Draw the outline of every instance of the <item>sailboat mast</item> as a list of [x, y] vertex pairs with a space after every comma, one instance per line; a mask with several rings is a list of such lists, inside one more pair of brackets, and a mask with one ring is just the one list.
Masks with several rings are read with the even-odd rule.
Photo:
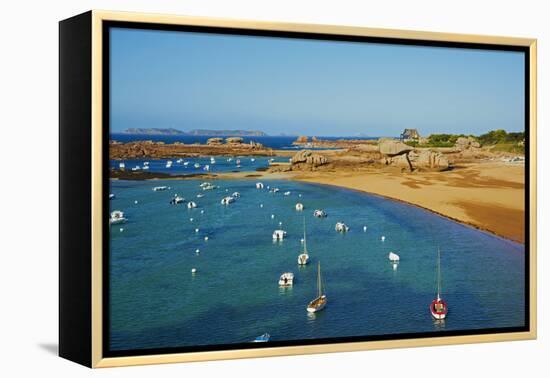
[[306, 235], [306, 231], [305, 216], [304, 217], [304, 253], [307, 253], [307, 248]]
[[318, 278], [317, 276], [318, 282], [318, 297], [321, 297], [322, 293], [321, 280], [321, 273], [320, 262], [318, 262]]
[[441, 281], [440, 264], [440, 251], [438, 247], [438, 256], [437, 275], [437, 299], [440, 300]]

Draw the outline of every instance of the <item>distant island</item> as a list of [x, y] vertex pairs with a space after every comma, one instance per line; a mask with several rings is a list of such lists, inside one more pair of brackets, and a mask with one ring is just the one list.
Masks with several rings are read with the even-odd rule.
[[267, 134], [261, 131], [253, 130], [217, 130], [199, 129], [195, 129], [188, 132], [187, 135], [200, 136], [235, 136], [239, 137], [248, 136], [248, 137], [253, 136], [255, 137], [260, 136], [268, 136]]
[[235, 136], [239, 137], [248, 136], [248, 137], [267, 136], [267, 134], [261, 131], [253, 130], [218, 130], [198, 129], [194, 129], [187, 132], [172, 128], [128, 128], [123, 132], [124, 134], [141, 135], [176, 135], [207, 136]]

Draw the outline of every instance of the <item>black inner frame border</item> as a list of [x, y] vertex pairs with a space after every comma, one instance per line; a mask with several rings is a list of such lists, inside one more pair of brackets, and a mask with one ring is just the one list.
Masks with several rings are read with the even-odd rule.
[[[457, 48], [483, 50], [523, 52], [524, 56], [524, 113], [525, 135], [525, 240], [524, 244], [525, 262], [524, 291], [525, 295], [524, 326], [517, 327], [487, 328], [464, 330], [377, 335], [281, 341], [271, 341], [267, 343], [243, 343], [123, 350], [110, 350], [110, 260], [110, 251], [109, 242], [110, 230], [108, 222], [103, 222], [102, 258], [103, 262], [102, 271], [102, 315], [103, 319], [102, 340], [102, 357], [119, 357], [230, 350], [313, 345], [423, 338], [526, 332], [530, 331], [530, 175], [530, 48], [526, 46], [421, 40], [398, 38], [327, 34], [323, 33], [295, 32], [219, 27], [119, 21], [102, 21], [102, 85], [102, 147], [103, 199], [110, 189], [109, 168], [110, 109], [110, 28], [188, 32], [211, 34], [298, 39], [344, 42], [357, 42], [407, 46]], [[102, 214], [109, 214], [109, 201], [103, 201]]]

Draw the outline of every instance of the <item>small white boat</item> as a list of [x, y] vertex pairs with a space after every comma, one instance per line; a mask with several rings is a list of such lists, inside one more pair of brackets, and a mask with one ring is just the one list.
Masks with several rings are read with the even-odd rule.
[[124, 217], [124, 213], [122, 211], [118, 210], [114, 210], [110, 215], [109, 222], [110, 225], [117, 224], [125, 223], [128, 220]]
[[363, 229], [364, 232], [368, 231], [367, 230], [367, 226], [364, 226]]
[[393, 252], [389, 252], [388, 258], [391, 262], [395, 263], [400, 261], [400, 259], [399, 255], [398, 255]]
[[194, 274], [198, 271], [197, 270], [196, 268], [192, 268], [191, 271], [192, 274]]
[[283, 240], [286, 235], [287, 235], [287, 232], [283, 230], [279, 229], [273, 232], [272, 237], [274, 241], [279, 241]]
[[241, 168], [241, 165], [239, 164], [235, 166], [237, 167], [235, 168]]
[[229, 158], [228, 157], [227, 162], [231, 162], [233, 159], [234, 158]]
[[237, 165], [240, 165], [241, 164], [241, 160], [239, 159], [237, 159], [236, 162]]
[[198, 193], [196, 197], [198, 198], [200, 198], [204, 197], [204, 194], [200, 193], [199, 194]]
[[171, 160], [168, 160], [166, 163], [166, 168], [171, 168], [173, 163]]
[[257, 337], [253, 340], [251, 341], [255, 343], [264, 342], [268, 342], [270, 339], [270, 334], [268, 333], [264, 333], [264, 334]]
[[384, 242], [385, 240], [385, 236], [381, 236], [381, 241]]
[[124, 162], [120, 162], [119, 165], [119, 169], [124, 170], [125, 168], [125, 164]]
[[284, 272], [280, 277], [279, 282], [278, 282], [280, 287], [288, 287], [293, 286], [293, 282], [294, 274], [290, 272]]
[[187, 206], [189, 209], [196, 208], [197, 206], [197, 204], [195, 202], [191, 201], [189, 202], [188, 202]]
[[176, 163], [181, 164], [183, 162], [183, 158], [182, 160], [181, 158], [177, 160]]
[[199, 167], [200, 169], [200, 164], [199, 163], [195, 163], [194, 166], [194, 167], [198, 169]]
[[183, 197], [176, 195], [170, 202], [170, 204], [174, 204], [175, 205], [179, 204], [184, 203], [185, 199]]
[[276, 193], [280, 191], [280, 189], [278, 188], [274, 188], [270, 189], [271, 194], [272, 193]]
[[306, 309], [308, 313], [313, 313], [323, 310], [327, 303], [327, 296], [323, 292], [321, 274], [320, 262], [318, 262], [317, 286], [317, 297], [309, 303]]
[[188, 166], [189, 162], [185, 161], [184, 163], [183, 161], [183, 164], [186, 168]]
[[305, 206], [301, 203], [297, 203], [295, 206], [296, 211], [303, 211], [304, 207]]
[[141, 168], [144, 170], [149, 170], [149, 165], [145, 165]]
[[232, 195], [232, 197], [239, 198], [240, 197], [240, 193], [238, 192], [234, 192]]
[[235, 197], [231, 196], [226, 196], [228, 197], [224, 197], [221, 201], [221, 204], [224, 205], [228, 205], [236, 201]]
[[327, 217], [327, 213], [325, 211], [317, 209], [318, 210], [315, 210], [313, 214], [315, 217], [322, 218]]
[[141, 167], [140, 166], [136, 166], [130, 169], [133, 171], [137, 171], [141, 169]]
[[349, 228], [345, 223], [341, 222], [337, 222], [335, 226], [335, 230], [338, 232], [342, 232], [343, 233], [349, 231]]
[[164, 191], [168, 189], [168, 187], [166, 186], [156, 186], [158, 187], [154, 187], [153, 190], [154, 191]]
[[284, 191], [284, 196], [288, 196], [292, 193], [290, 191], [286, 191], [285, 193]]
[[250, 160], [251, 162], [255, 162], [255, 158], [251, 158]]
[[115, 194], [109, 194], [109, 200], [111, 200], [115, 198]]
[[208, 171], [210, 170], [210, 167], [207, 163], [203, 168], [203, 170]]
[[260, 182], [256, 183], [256, 188], [258, 189], [262, 189], [264, 188], [264, 184]]
[[215, 158], [211, 157], [210, 159], [210, 163], [212, 164], [215, 164], [216, 162]]

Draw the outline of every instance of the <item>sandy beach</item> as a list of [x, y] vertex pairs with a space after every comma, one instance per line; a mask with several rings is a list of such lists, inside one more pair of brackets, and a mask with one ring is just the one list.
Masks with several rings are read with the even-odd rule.
[[421, 172], [408, 174], [376, 171], [362, 173], [316, 172], [291, 175], [293, 179], [304, 181], [338, 186], [380, 195], [419, 206], [447, 217], [523, 244], [525, 240], [524, 207], [524, 166], [501, 163], [477, 163], [466, 165], [451, 171], [441, 172]]

